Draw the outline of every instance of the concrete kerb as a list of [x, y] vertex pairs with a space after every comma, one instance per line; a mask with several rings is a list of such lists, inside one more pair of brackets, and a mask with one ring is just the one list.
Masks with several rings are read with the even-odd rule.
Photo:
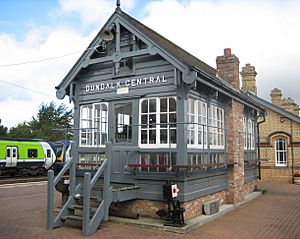
[[186, 225], [182, 227], [173, 227], [164, 225], [165, 221], [161, 219], [158, 219], [141, 217], [138, 219], [133, 219], [110, 216], [109, 219], [110, 222], [126, 224], [139, 226], [147, 228], [157, 229], [167, 231], [178, 233], [187, 233], [200, 226], [206, 223], [210, 222], [223, 215], [258, 197], [262, 195], [262, 191], [256, 191], [246, 195], [244, 201], [234, 204], [225, 204], [220, 206], [219, 212], [211, 215], [201, 215], [186, 221]]

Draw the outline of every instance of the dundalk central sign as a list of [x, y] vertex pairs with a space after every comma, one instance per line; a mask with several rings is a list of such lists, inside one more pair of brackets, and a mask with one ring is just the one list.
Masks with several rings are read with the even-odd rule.
[[138, 78], [126, 79], [122, 79], [118, 81], [114, 82], [100, 83], [89, 84], [85, 86], [85, 91], [86, 93], [90, 93], [98, 91], [102, 91], [115, 89], [122, 88], [127, 88], [141, 86], [145, 86], [149, 85], [167, 83], [167, 80], [164, 75], [159, 76], [158, 74], [157, 76], [153, 76]]

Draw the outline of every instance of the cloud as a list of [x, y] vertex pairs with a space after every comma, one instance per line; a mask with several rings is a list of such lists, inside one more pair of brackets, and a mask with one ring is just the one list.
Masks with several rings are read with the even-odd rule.
[[264, 98], [270, 100], [269, 93], [273, 87], [277, 87], [281, 88], [285, 94], [295, 99], [298, 104], [300, 104], [300, 95], [295, 90], [291, 90], [292, 86], [296, 86], [299, 79], [300, 71], [299, 65], [300, 61], [300, 33], [296, 30], [300, 24], [300, 2], [296, 1], [227, 1], [223, 0], [213, 1], [187, 1], [162, 0], [149, 2], [146, 7], [141, 21], [194, 55], [212, 66], [216, 67], [215, 60], [217, 55], [223, 55], [223, 49], [228, 47], [232, 48], [232, 52], [240, 58], [240, 67], [244, 66], [248, 62], [255, 66], [258, 73], [257, 78], [257, 82], [259, 87], [258, 92]]
[[[107, 20], [107, 16], [110, 16], [116, 7], [116, 1], [108, 0], [89, 0], [88, 2], [85, 0], [60, 0], [59, 3], [60, 7], [54, 13], [58, 15], [63, 15], [67, 14], [72, 15], [72, 14], [79, 15], [81, 19], [80, 18], [80, 23], [85, 27], [91, 25], [99, 27]], [[129, 11], [133, 8], [134, 4], [134, 0], [124, 0], [120, 2], [122, 3], [122, 7], [125, 11]]]
[[[259, 95], [266, 99], [270, 100], [269, 94], [272, 88], [281, 88], [284, 97], [292, 97], [300, 105], [300, 99], [298, 82], [300, 73], [300, 34], [298, 30], [300, 23], [300, 1], [249, 1], [219, 0], [215, 1], [187, 0], [182, 1], [170, 0], [149, 1], [145, 8], [140, 1], [128, 0], [121, 0], [122, 8], [125, 12], [132, 11], [131, 15], [169, 39], [205, 62], [214, 67], [216, 56], [223, 54], [223, 49], [228, 47], [232, 48], [232, 52], [240, 58], [240, 68], [247, 63], [254, 65], [258, 74], [257, 81]], [[109, 0], [59, 0], [59, 8], [54, 10], [49, 9], [49, 14], [51, 21], [46, 27], [33, 22], [28, 22], [29, 29], [21, 40], [12, 35], [0, 33], [0, 65], [50, 58], [84, 50], [115, 9], [115, 1]], [[26, 120], [30, 120], [36, 113], [40, 104], [54, 100], [58, 103], [67, 103], [68, 99], [61, 101], [56, 100], [54, 87], [58, 85], [82, 53], [77, 53], [69, 56], [32, 64], [0, 68], [0, 80], [38, 91], [38, 93], [14, 87], [0, 81], [0, 117], [4, 126], [10, 127]]]
[[[89, 24], [98, 24], [98, 21], [105, 21], [113, 11], [114, 7], [111, 1], [90, 1], [88, 5], [83, 1], [60, 1], [61, 9], [56, 9], [56, 14], [61, 12], [61, 16], [54, 21], [54, 14], [53, 10], [49, 9], [50, 21], [48, 25], [40, 25], [31, 21], [27, 22], [27, 31], [23, 37], [16, 36], [0, 32], [0, 88], [1, 92], [0, 99], [0, 118], [5, 126], [11, 127], [26, 120], [30, 120], [37, 113], [39, 105], [44, 102], [56, 101], [58, 104], [63, 103], [68, 104], [68, 99], [61, 101], [57, 100], [55, 87], [59, 84], [95, 36], [98, 31], [94, 27], [89, 31], [79, 31], [78, 27], [72, 27], [67, 21], [81, 22], [82, 25]], [[25, 64], [3, 67], [5, 65], [35, 61], [42, 60], [33, 64]], [[64, 15], [71, 13], [80, 13], [79, 19], [75, 17], [67, 18]], [[88, 13], [89, 9], [96, 13], [93, 17]], [[127, 0], [128, 6], [132, 6], [133, 1]], [[54, 58], [55, 59], [44, 61], [44, 59]], [[63, 58], [58, 56], [69, 55]], [[98, 29], [102, 26], [97, 26]]]
[[[55, 95], [56, 93], [55, 88], [61, 81], [86, 47], [92, 39], [91, 35], [85, 36], [71, 29], [56, 28], [48, 31], [46, 35], [43, 32], [43, 41], [40, 40], [39, 31], [30, 31], [30, 39], [35, 39], [32, 41], [27, 38], [23, 41], [19, 41], [13, 36], [5, 34], [0, 34], [0, 51], [3, 55], [0, 59], [0, 65], [8, 65], [11, 63], [15, 63], [35, 61], [64, 55], [65, 54], [77, 52], [68, 56], [51, 60], [38, 62], [33, 64], [27, 64], [9, 67], [0, 67], [0, 87], [1, 91], [0, 102], [0, 117], [3, 125], [11, 127], [26, 120], [30, 120], [32, 116], [36, 114], [39, 105], [43, 102], [57, 101], [59, 104], [63, 101], [58, 101]], [[39, 44], [33, 44], [33, 42], [39, 42]], [[67, 104], [67, 100], [62, 102]], [[17, 84], [19, 87], [12, 86]]]

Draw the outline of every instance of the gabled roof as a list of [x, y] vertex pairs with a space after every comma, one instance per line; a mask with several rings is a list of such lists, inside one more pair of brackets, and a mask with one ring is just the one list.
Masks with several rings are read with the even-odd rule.
[[120, 14], [129, 22], [135, 27], [144, 33], [151, 39], [159, 45], [184, 63], [188, 65], [192, 68], [198, 69], [202, 70], [211, 75], [215, 76], [217, 72], [217, 70], [207, 64], [191, 54], [172, 42], [153, 30], [133, 18], [127, 14], [121, 11]]
[[[80, 69], [84, 61], [91, 51], [94, 51], [93, 47], [99, 44], [100, 34], [101, 30], [105, 28], [111, 22], [118, 17], [123, 20], [145, 36], [145, 38], [153, 42], [157, 46], [165, 51], [165, 53], [169, 54], [188, 67], [188, 68], [204, 72], [212, 77], [216, 77], [217, 70], [205, 63], [183, 49], [172, 42], [151, 29], [133, 18], [124, 12], [119, 8], [114, 12], [104, 26], [99, 32], [87, 49], [81, 56], [74, 65], [62, 81], [56, 88], [58, 90], [63, 86], [68, 86], [71, 82], [76, 76]], [[220, 78], [219, 80], [224, 83]]]
[[197, 58], [161, 35], [125, 13], [117, 6], [116, 11], [115, 11], [104, 25], [87, 49], [78, 60], [60, 84], [57, 88], [57, 97], [62, 99], [66, 93], [66, 89], [76, 76], [80, 70], [85, 60], [94, 49], [92, 48], [101, 43], [100, 32], [113, 22], [117, 20], [129, 27], [133, 34], [137, 34], [146, 41], [154, 45], [158, 48], [158, 53], [172, 61], [179, 66], [184, 66], [184, 69], [201, 73], [203, 79], [197, 76], [197, 80], [201, 81], [206, 84], [241, 102], [254, 108], [259, 111], [263, 111], [263, 108], [258, 107], [251, 98], [244, 94], [242, 94], [237, 90], [235, 90], [233, 86], [224, 80], [216, 76], [217, 70]]
[[300, 117], [283, 109], [282, 108], [271, 103], [255, 95], [248, 91], [249, 92], [246, 92], [247, 95], [256, 102], [264, 107], [273, 111], [277, 113], [282, 115], [287, 118], [294, 121], [295, 122], [300, 124]]

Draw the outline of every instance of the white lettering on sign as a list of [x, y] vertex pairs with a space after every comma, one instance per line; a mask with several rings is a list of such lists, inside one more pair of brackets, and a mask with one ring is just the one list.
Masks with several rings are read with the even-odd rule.
[[[164, 75], [158, 76], [160, 75], [156, 76], [153, 76], [137, 78], [127, 79], [120, 80], [116, 82], [105, 83], [101, 83], [89, 84], [85, 86], [85, 92], [90, 93], [100, 91], [111, 90], [115, 89], [118, 90], [120, 88], [125, 88], [151, 85], [156, 84], [168, 83], [167, 82], [167, 80]], [[117, 94], [121, 94], [118, 91], [117, 92]]]

